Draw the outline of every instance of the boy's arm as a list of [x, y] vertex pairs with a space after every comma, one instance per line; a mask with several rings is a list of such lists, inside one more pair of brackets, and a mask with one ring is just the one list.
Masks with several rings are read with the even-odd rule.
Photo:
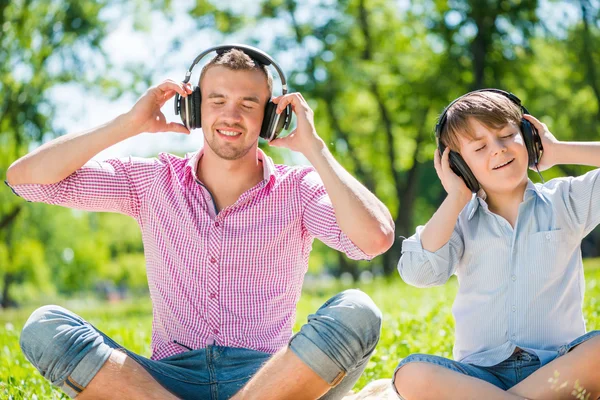
[[462, 178], [458, 177], [451, 169], [449, 165], [449, 147], [447, 147], [440, 160], [439, 151], [436, 150], [434, 156], [434, 166], [444, 188], [448, 194], [444, 201], [425, 226], [421, 232], [420, 239], [423, 249], [434, 253], [449, 241], [460, 213], [472, 197], [472, 194], [464, 182]]
[[[562, 178], [564, 183], [559, 186], [565, 209], [570, 219], [580, 233], [582, 238], [586, 235], [600, 223], [600, 169], [596, 169], [577, 177]], [[531, 115], [523, 116], [534, 125], [540, 134], [544, 150], [540, 162], [539, 169], [543, 170], [559, 164], [573, 164], [600, 167], [600, 142], [563, 142], [556, 139], [547, 126]]]
[[538, 132], [541, 138], [543, 147], [543, 153], [538, 166], [540, 171], [545, 170], [555, 165], [565, 164], [570, 165], [584, 165], [596, 167], [600, 167], [600, 142], [566, 142], [557, 140], [554, 135], [550, 132], [547, 126], [531, 115], [525, 114], [524, 117], [534, 125]]
[[446, 148], [441, 158], [437, 149], [434, 155], [434, 165], [437, 173], [448, 195], [439, 208], [425, 226], [417, 228], [417, 233], [403, 242], [402, 251], [402, 256], [398, 264], [398, 271], [405, 282], [418, 287], [426, 287], [444, 284], [454, 272], [464, 250], [463, 240], [456, 227], [459, 214], [473, 196], [462, 179], [451, 170], [448, 159], [450, 148]]

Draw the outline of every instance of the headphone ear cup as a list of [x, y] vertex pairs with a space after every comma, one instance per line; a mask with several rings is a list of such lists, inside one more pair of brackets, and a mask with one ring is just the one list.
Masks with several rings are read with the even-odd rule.
[[521, 121], [521, 130], [524, 140], [525, 145], [528, 153], [528, 163], [529, 167], [535, 167], [539, 162], [541, 155], [542, 148], [541, 141], [539, 134], [534, 126], [527, 120], [524, 117]]
[[288, 104], [279, 116], [278, 120], [277, 120], [273, 137], [273, 139], [277, 138], [283, 129], [288, 129], [291, 121], [292, 112], [291, 105]]
[[272, 136], [273, 130], [273, 125], [277, 116], [276, 111], [277, 105], [270, 100], [266, 103], [263, 120], [261, 127], [260, 137], [266, 140], [270, 140], [275, 138], [277, 133]]
[[182, 122], [184, 126], [189, 129], [186, 122], [186, 105], [187, 97], [180, 96], [177, 92], [176, 95], [175, 114], [179, 114]]
[[200, 111], [201, 103], [201, 93], [200, 88], [196, 86], [193, 90], [190, 96], [187, 97], [190, 99], [190, 121], [191, 129], [197, 128], [201, 128], [201, 109]]
[[449, 163], [452, 170], [465, 181], [466, 186], [473, 192], [475, 193], [479, 191], [480, 187], [479, 183], [465, 161], [460, 154], [450, 150], [449, 157]]

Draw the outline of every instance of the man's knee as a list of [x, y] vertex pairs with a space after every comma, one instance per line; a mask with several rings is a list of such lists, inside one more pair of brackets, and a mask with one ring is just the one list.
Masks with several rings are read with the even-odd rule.
[[335, 328], [332, 328], [349, 343], [355, 342], [352, 348], [360, 348], [364, 355], [370, 354], [374, 349], [380, 337], [382, 318], [381, 312], [371, 298], [365, 293], [356, 289], [350, 289], [342, 292], [332, 298], [317, 314], [320, 314], [328, 320], [335, 321]]
[[20, 345], [22, 350], [30, 361], [34, 363], [38, 357], [40, 352], [47, 351], [49, 347], [52, 347], [52, 342], [59, 326], [66, 323], [64, 316], [68, 311], [61, 307], [54, 305], [47, 305], [36, 309], [29, 317], [22, 330], [20, 338]]
[[77, 316], [62, 307], [54, 305], [47, 305], [35, 310], [24, 325], [20, 338], [20, 346], [27, 359], [41, 372], [43, 376], [52, 381], [58, 379], [62, 372], [60, 366], [65, 367], [65, 363], [57, 361], [67, 357], [70, 348], [74, 347], [77, 343], [85, 342], [85, 329], [89, 330]]

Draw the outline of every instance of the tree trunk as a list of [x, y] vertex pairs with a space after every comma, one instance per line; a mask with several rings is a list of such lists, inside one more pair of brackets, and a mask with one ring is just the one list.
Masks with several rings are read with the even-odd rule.
[[11, 285], [14, 281], [13, 275], [7, 272], [4, 276], [4, 283], [2, 292], [2, 296], [0, 306], [0, 308], [5, 309], [11, 307], [13, 307], [17, 304], [9, 297], [9, 290]]
[[600, 122], [600, 88], [598, 84], [596, 67], [594, 63], [593, 56], [594, 48], [591, 43], [591, 37], [588, 16], [588, 10], [586, 4], [590, 3], [586, 0], [581, 0], [580, 5], [582, 14], [583, 30], [583, 51], [582, 55], [587, 71], [586, 77], [587, 83], [591, 86], [599, 106], [596, 115], [596, 119]]

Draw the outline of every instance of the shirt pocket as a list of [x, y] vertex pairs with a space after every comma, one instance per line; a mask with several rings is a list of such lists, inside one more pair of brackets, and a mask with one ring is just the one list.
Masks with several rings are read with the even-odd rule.
[[563, 230], [540, 231], [531, 235], [529, 241], [529, 247], [527, 257], [528, 261], [527, 263], [531, 274], [538, 276], [553, 278], [563, 276], [568, 267], [569, 260], [572, 256], [573, 249], [573, 245], [575, 238], [570, 232]]

